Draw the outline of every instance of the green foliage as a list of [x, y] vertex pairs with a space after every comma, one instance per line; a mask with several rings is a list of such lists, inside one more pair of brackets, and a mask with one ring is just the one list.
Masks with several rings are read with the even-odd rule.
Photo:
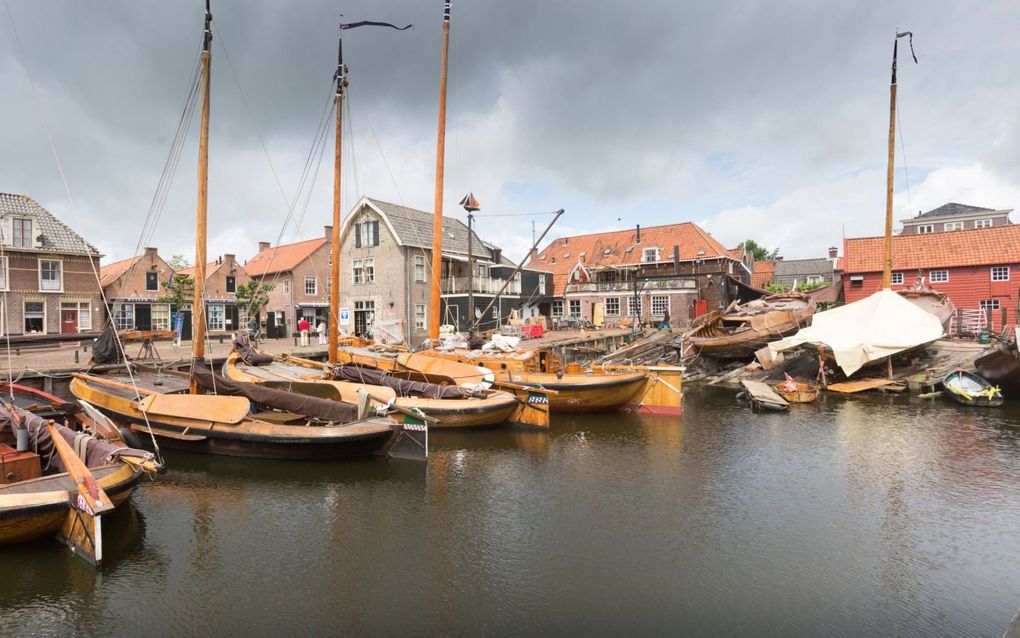
[[184, 274], [176, 273], [171, 280], [160, 282], [160, 284], [166, 292], [165, 294], [160, 296], [157, 300], [163, 303], [169, 303], [173, 308], [180, 309], [187, 302], [191, 301], [190, 297], [193, 293], [194, 289], [194, 279]]
[[191, 264], [187, 261], [184, 255], [178, 254], [174, 254], [167, 263], [174, 271], [179, 271], [190, 267]]
[[274, 289], [275, 285], [267, 283], [261, 283], [255, 280], [252, 280], [246, 284], [236, 286], [235, 293], [238, 307], [247, 309], [250, 315], [257, 315], [269, 300], [268, 294]]
[[747, 252], [751, 253], [756, 261], [774, 261], [779, 255], [779, 249], [777, 248], [770, 250], [759, 244], [754, 239], [748, 239], [740, 244]]

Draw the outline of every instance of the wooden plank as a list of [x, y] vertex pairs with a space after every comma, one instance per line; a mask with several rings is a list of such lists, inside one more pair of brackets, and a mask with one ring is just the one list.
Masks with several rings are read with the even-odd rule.
[[153, 415], [174, 417], [233, 424], [241, 422], [249, 413], [250, 403], [247, 398], [241, 397], [214, 395], [180, 394], [167, 395], [153, 394], [142, 399], [140, 406], [142, 411]]
[[744, 379], [739, 381], [751, 399], [753, 401], [780, 407], [784, 409], [789, 407], [788, 402], [779, 395], [769, 386], [763, 382]]
[[[156, 436], [191, 442], [203, 441], [209, 438], [203, 435], [189, 434], [163, 429], [155, 426], [151, 428], [152, 434]], [[142, 433], [149, 434], [149, 428], [141, 424], [132, 424], [130, 429]]]
[[832, 391], [846, 394], [850, 394], [891, 385], [896, 385], [898, 382], [888, 379], [861, 379], [854, 381], [848, 381], [829, 385], [825, 388]]

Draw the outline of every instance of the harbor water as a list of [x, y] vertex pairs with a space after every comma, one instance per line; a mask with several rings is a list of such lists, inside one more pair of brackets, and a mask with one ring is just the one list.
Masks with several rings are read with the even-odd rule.
[[682, 418], [626, 415], [557, 416], [551, 433], [506, 429], [432, 435], [429, 465], [377, 460], [337, 463], [273, 462], [167, 453], [169, 473], [139, 487], [130, 504], [104, 520], [106, 563], [98, 571], [53, 542], [0, 548], [0, 635], [506, 635], [1001, 636], [1020, 604], [1020, 406], [980, 410], [905, 396], [821, 397], [817, 404], [796, 406], [788, 413], [755, 413], [733, 401], [733, 390], [689, 388]]

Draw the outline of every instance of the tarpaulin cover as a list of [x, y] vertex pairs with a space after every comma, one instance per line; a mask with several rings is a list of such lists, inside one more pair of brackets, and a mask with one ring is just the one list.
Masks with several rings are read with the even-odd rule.
[[335, 423], [347, 423], [357, 420], [357, 407], [349, 403], [309, 396], [294, 392], [266, 387], [258, 384], [236, 381], [214, 374], [204, 365], [196, 361], [191, 372], [201, 388], [207, 392], [230, 396], [243, 396], [258, 405]]
[[[110, 463], [120, 456], [131, 456], [143, 459], [152, 458], [152, 454], [146, 451], [131, 448], [115, 443], [106, 441], [74, 431], [58, 423], [56, 427], [61, 436], [75, 449], [74, 439], [79, 436], [85, 436], [85, 465], [89, 468], [96, 468]], [[60, 472], [67, 471], [59, 456], [55, 453], [54, 446], [47, 424], [46, 419], [19, 408], [15, 408], [20, 427], [27, 427], [29, 432], [29, 448], [44, 459], [52, 457], [52, 464]], [[0, 434], [10, 428], [10, 435], [15, 437], [14, 418], [7, 404], [1, 404], [0, 409]]]
[[235, 340], [233, 344], [233, 348], [243, 362], [249, 365], [256, 366], [268, 365], [274, 361], [272, 355], [261, 353], [254, 349], [250, 344], [247, 338], [239, 335]]
[[385, 386], [393, 389], [400, 397], [424, 397], [438, 399], [458, 399], [476, 396], [472, 391], [456, 386], [422, 382], [398, 378], [386, 371], [370, 367], [354, 365], [345, 365], [334, 368], [333, 379]]
[[117, 334], [112, 323], [107, 323], [100, 337], [94, 341], [92, 359], [97, 364], [111, 364], [120, 363], [122, 359], [121, 351], [117, 341]]
[[939, 339], [944, 333], [939, 319], [890, 290], [881, 290], [864, 299], [814, 315], [812, 325], [799, 331], [794, 335], [769, 344], [770, 354], [774, 357], [779, 352], [807, 344], [821, 344], [832, 351], [839, 366], [848, 377], [866, 364]]

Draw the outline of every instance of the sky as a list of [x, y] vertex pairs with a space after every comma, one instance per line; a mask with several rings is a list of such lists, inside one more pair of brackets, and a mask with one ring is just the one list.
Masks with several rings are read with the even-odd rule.
[[[579, 0], [491, 2], [454, 1], [450, 40], [444, 214], [465, 218], [457, 202], [470, 191], [481, 201], [477, 232], [516, 259], [527, 253], [534, 225], [540, 234], [553, 210], [566, 209], [548, 238], [627, 227], [695, 221], [728, 247], [751, 238], [789, 258], [821, 256], [844, 237], [882, 234], [884, 220], [891, 50], [896, 29], [913, 31], [918, 64], [900, 47], [894, 208], [897, 221], [951, 201], [997, 209], [1020, 207], [1020, 4], [1012, 0], [968, 3], [933, 0], [879, 2], [646, 0], [622, 4]], [[316, 171], [304, 171], [332, 86], [339, 22], [374, 20], [415, 25], [412, 31], [366, 28], [344, 31], [344, 54], [350, 81], [342, 189], [345, 215], [362, 195], [433, 211], [442, 1], [213, 0], [214, 29], [210, 126], [209, 253], [251, 258], [259, 241], [295, 241], [320, 235], [332, 216], [332, 141]], [[152, 206], [197, 60], [203, 21], [202, 0], [154, 1], [5, 0], [0, 14], [0, 121], [5, 123], [0, 165], [0, 191], [29, 194], [114, 261], [154, 244], [164, 256], [193, 256], [198, 122], [192, 122], [162, 205]]]

